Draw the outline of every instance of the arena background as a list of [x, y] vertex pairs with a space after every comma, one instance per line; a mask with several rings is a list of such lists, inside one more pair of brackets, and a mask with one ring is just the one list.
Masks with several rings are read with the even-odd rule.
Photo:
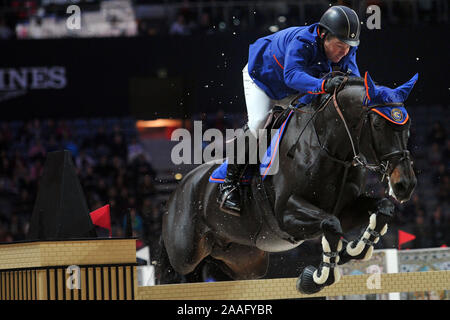
[[[194, 166], [174, 166], [169, 158], [173, 144], [169, 137], [174, 128], [185, 127], [191, 129], [194, 120], [203, 120], [204, 129], [211, 127], [222, 129], [241, 127], [246, 121], [241, 73], [247, 59], [249, 45], [259, 37], [290, 26], [315, 23], [330, 4], [345, 4], [355, 9], [364, 23], [370, 15], [365, 12], [368, 5], [378, 5], [381, 10], [381, 29], [370, 30], [363, 24], [357, 60], [361, 72], [369, 71], [375, 81], [390, 86], [400, 85], [418, 71], [419, 79], [406, 104], [412, 120], [409, 148], [413, 155], [418, 184], [413, 198], [406, 204], [397, 206], [395, 221], [378, 248], [397, 248], [399, 230], [414, 234], [416, 239], [404, 245], [402, 249], [439, 247], [450, 244], [449, 176], [450, 142], [448, 135], [450, 86], [448, 81], [449, 23], [449, 5], [447, 0], [374, 1], [128, 1], [26, 1], [0, 0], [0, 105], [2, 113], [0, 123], [0, 243], [25, 240], [46, 154], [52, 151], [66, 149], [71, 151], [90, 211], [110, 203], [114, 238], [125, 235], [125, 213], [130, 210], [133, 223], [133, 235], [139, 238], [138, 246], [149, 245], [151, 255], [155, 250], [160, 233], [160, 222], [164, 203], [182, 175]], [[272, 255], [272, 263], [267, 277], [294, 276], [315, 250], [316, 242], [312, 241], [286, 253]], [[71, 14], [65, 11], [72, 4], [78, 5], [81, 13], [81, 29], [69, 30], [66, 23]], [[384, 190], [371, 179], [371, 191], [382, 195]]]

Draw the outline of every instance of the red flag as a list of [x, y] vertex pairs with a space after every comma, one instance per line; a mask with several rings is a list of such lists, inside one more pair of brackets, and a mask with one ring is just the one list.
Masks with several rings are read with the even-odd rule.
[[111, 237], [112, 233], [111, 228], [110, 209], [110, 205], [108, 204], [90, 213], [91, 221], [92, 219], [93, 224], [102, 228], [109, 230], [109, 237]]
[[415, 235], [405, 232], [401, 230], [399, 230], [398, 233], [398, 247], [399, 251], [401, 249], [401, 245], [407, 242], [414, 240], [416, 237]]

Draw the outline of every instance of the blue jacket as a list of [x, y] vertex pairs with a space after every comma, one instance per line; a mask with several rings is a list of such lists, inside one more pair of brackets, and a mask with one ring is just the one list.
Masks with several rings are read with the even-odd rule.
[[323, 88], [324, 80], [320, 78], [331, 71], [333, 66], [338, 65], [344, 73], [351, 69], [351, 75], [360, 76], [356, 61], [356, 53], [357, 47], [351, 47], [348, 54], [336, 64], [328, 60], [318, 41], [318, 22], [309, 26], [288, 28], [259, 39], [250, 45], [248, 65], [248, 71], [251, 78], [271, 99], [279, 100], [296, 93], [308, 93], [299, 100], [300, 103], [308, 103], [318, 94], [324, 93]]

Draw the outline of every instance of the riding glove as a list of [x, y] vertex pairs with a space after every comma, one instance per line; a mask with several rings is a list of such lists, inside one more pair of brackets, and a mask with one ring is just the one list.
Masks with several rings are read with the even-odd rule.
[[341, 84], [343, 82], [344, 78], [343, 76], [337, 76], [326, 80], [326, 81], [324, 85], [324, 91], [328, 93], [333, 93], [336, 87], [337, 89]]

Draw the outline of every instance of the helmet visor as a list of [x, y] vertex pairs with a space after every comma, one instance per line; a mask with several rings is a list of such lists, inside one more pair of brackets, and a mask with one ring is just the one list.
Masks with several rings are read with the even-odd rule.
[[360, 44], [360, 40], [358, 39], [349, 39], [341, 37], [338, 37], [339, 40], [351, 46], [352, 47], [358, 46]]

